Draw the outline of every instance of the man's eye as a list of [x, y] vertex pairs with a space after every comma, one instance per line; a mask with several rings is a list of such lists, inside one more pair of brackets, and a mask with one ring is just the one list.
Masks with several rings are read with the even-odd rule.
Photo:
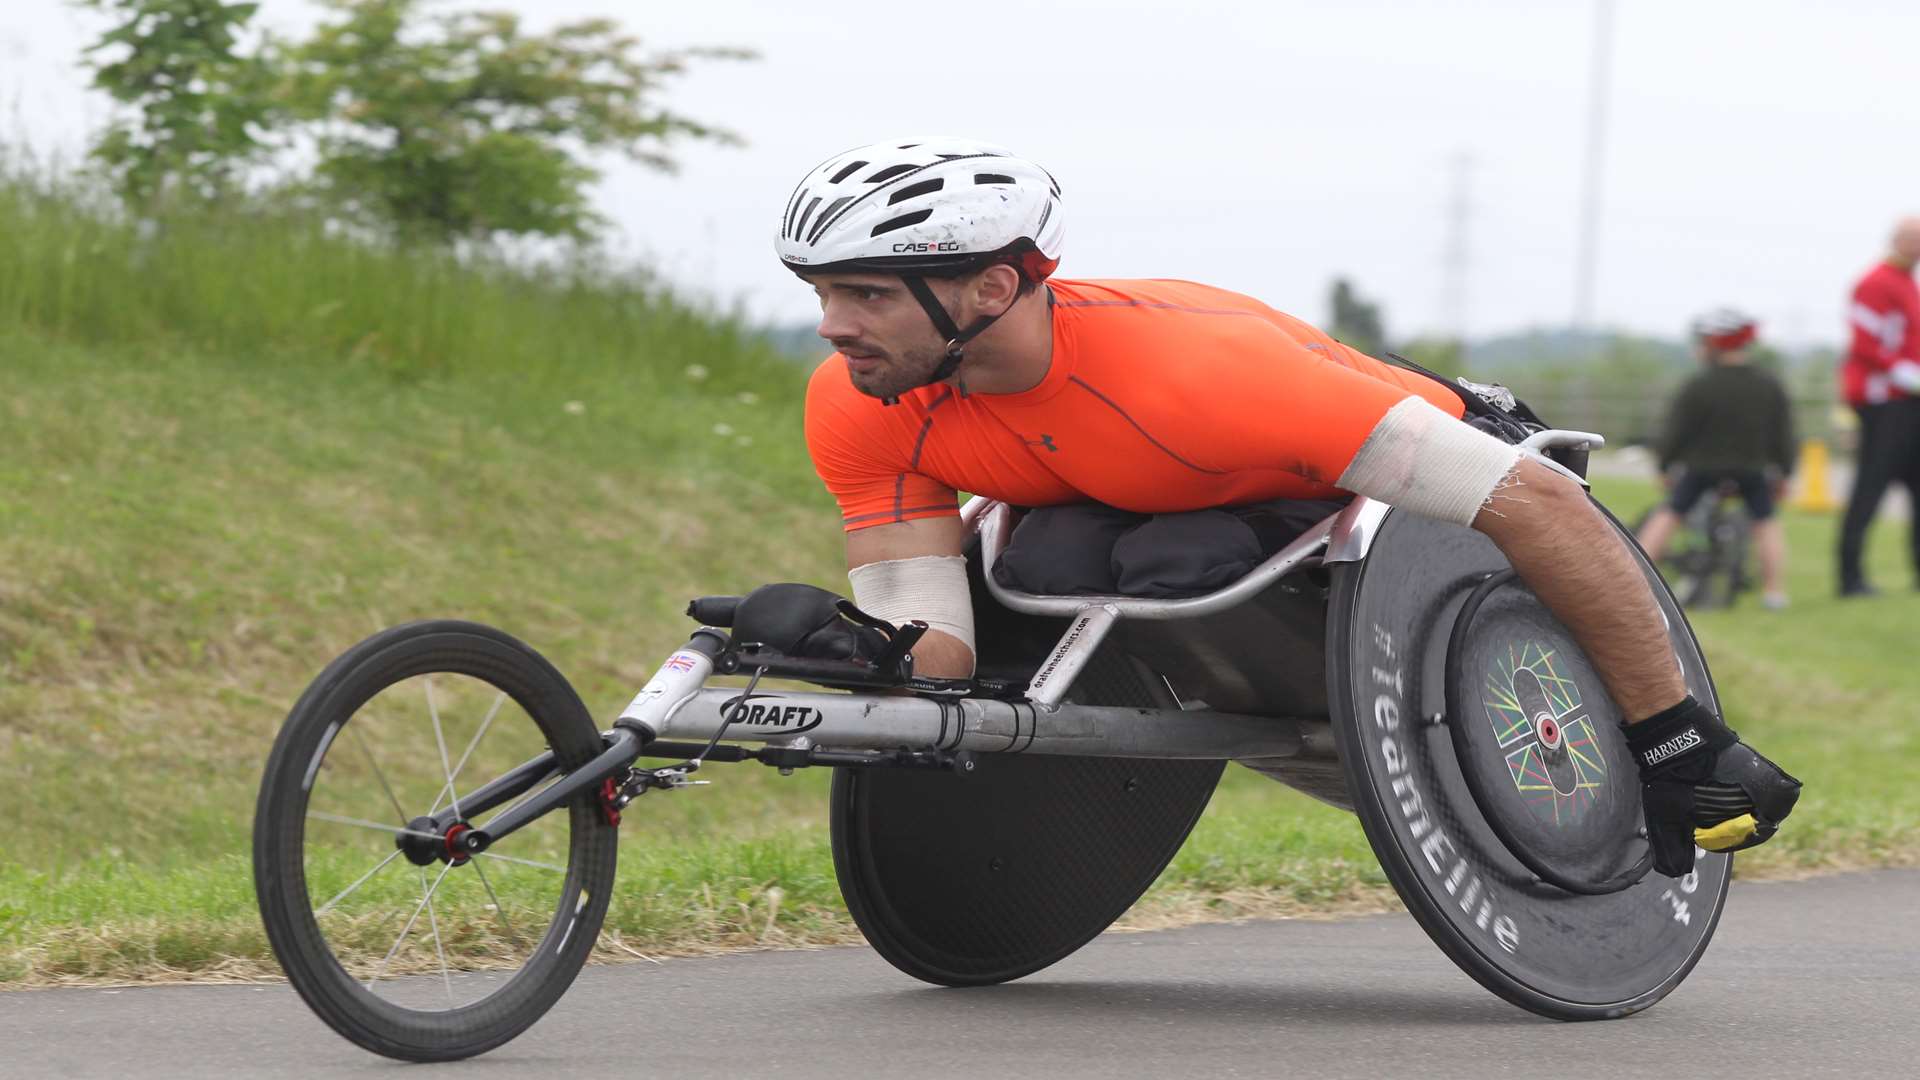
[[879, 293], [875, 290], [871, 289], [855, 289], [855, 297], [862, 301], [870, 301], [878, 297]]

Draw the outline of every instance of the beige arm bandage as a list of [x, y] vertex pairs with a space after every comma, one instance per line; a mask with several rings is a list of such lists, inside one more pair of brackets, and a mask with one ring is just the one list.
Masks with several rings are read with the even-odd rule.
[[1517, 464], [1524, 451], [1456, 419], [1422, 398], [1409, 396], [1390, 409], [1367, 438], [1337, 482], [1338, 487], [1425, 516], [1462, 525], [1471, 525], [1484, 505]]
[[960, 640], [970, 650], [975, 650], [975, 631], [964, 557], [958, 556], [924, 556], [905, 559], [878, 561], [862, 565], [848, 572], [856, 605], [862, 610], [897, 626], [917, 618], [932, 628]]

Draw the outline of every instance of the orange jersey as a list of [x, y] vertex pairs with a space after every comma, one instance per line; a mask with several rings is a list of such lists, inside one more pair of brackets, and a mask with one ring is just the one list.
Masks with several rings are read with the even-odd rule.
[[841, 507], [846, 530], [958, 513], [956, 492], [965, 491], [1028, 507], [1090, 500], [1141, 513], [1175, 512], [1285, 498], [1329, 498], [1345, 494], [1334, 484], [1388, 409], [1416, 394], [1458, 418], [1464, 406], [1451, 389], [1425, 376], [1364, 356], [1307, 324], [1243, 295], [1188, 282], [1160, 280], [1090, 281], [1052, 280], [1052, 363], [1040, 384], [1022, 393], [958, 395], [946, 384], [915, 388], [892, 407], [855, 389], [837, 352], [818, 367], [808, 388], [805, 429], [815, 468]]

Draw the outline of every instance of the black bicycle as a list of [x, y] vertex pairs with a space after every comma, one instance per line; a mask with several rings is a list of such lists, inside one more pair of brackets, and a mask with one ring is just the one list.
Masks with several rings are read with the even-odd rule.
[[[492, 627], [457, 621], [417, 622], [375, 634], [329, 664], [293, 708], [267, 762], [254, 825], [255, 884], [268, 936], [294, 987], [324, 1021], [361, 1047], [400, 1059], [447, 1060], [478, 1054], [514, 1038], [560, 998], [595, 945], [610, 902], [645, 904], [646, 882], [616, 883], [617, 833], [642, 796], [679, 797], [716, 763], [832, 768], [832, 857], [848, 910], [874, 949], [905, 973], [941, 985], [990, 985], [1038, 972], [1091, 940], [1144, 893], [1184, 842], [1230, 760], [1356, 813], [1394, 888], [1444, 954], [1493, 993], [1537, 1014], [1569, 1020], [1620, 1017], [1652, 1005], [1680, 983], [1706, 948], [1725, 900], [1731, 859], [1707, 853], [1684, 879], [1650, 873], [1636, 777], [1613, 704], [1579, 648], [1480, 534], [1357, 500], [1309, 529], [1236, 583], [1191, 600], [1031, 595], [1001, 586], [988, 571], [1007, 547], [1015, 510], [979, 499], [966, 506], [982, 648], [974, 679], [916, 677], [911, 652], [925, 626], [854, 627], [876, 647], [853, 656], [814, 655], [795, 631], [860, 613], [802, 586], [694, 601], [697, 629], [604, 731], [558, 671], [527, 645]], [[1642, 567], [1661, 602], [1690, 692], [1716, 707], [1712, 681], [1682, 612], [1650, 566]], [[1529, 440], [1535, 453], [1583, 452], [1598, 436], [1546, 431]], [[774, 678], [817, 684], [819, 691], [762, 690]], [[708, 686], [714, 676], [743, 676], [745, 686]]]
[[1695, 609], [1730, 608], [1743, 593], [1753, 589], [1754, 579], [1751, 563], [1752, 522], [1736, 482], [1724, 479], [1683, 517], [1660, 563], [1668, 581], [1683, 606]]

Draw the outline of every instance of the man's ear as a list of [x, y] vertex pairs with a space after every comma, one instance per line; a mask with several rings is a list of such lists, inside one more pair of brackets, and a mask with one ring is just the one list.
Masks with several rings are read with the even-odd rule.
[[1002, 316], [1018, 298], [1021, 281], [1019, 272], [1011, 266], [1003, 263], [988, 267], [979, 273], [973, 284], [973, 297], [976, 307], [983, 316]]

